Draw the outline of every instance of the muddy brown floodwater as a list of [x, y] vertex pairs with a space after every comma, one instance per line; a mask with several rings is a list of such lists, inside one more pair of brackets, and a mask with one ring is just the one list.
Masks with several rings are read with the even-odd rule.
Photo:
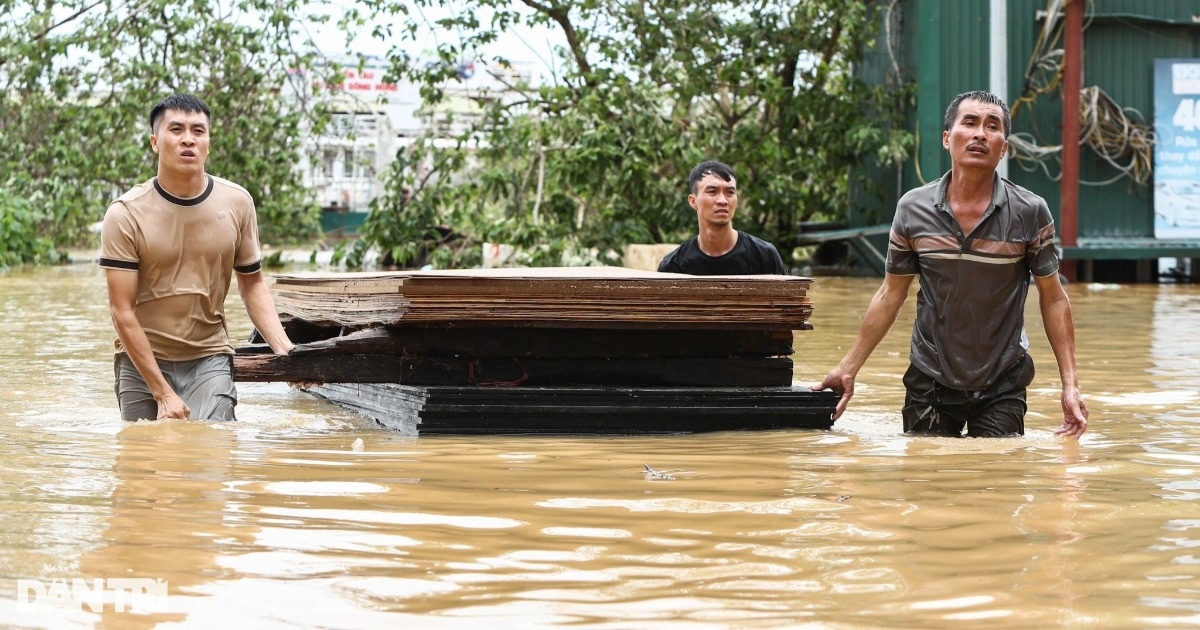
[[[401, 437], [307, 394], [274, 384], [241, 384], [238, 423], [121, 423], [112, 392], [111, 331], [102, 273], [93, 264], [0, 273], [0, 313], [4, 322], [0, 386], [0, 627], [384, 628], [574, 627], [603, 628], [893, 627], [897, 628], [1194, 627], [1200, 622], [1200, 288], [1180, 285], [1068, 286], [1076, 314], [1081, 382], [1091, 415], [1090, 430], [1079, 443], [1052, 435], [1061, 421], [1056, 368], [1032, 298], [1027, 323], [1037, 368], [1024, 438], [980, 440], [907, 437], [900, 432], [899, 409], [914, 300], [859, 377], [859, 392], [846, 415], [829, 431], [734, 432], [646, 437]], [[814, 383], [844, 354], [878, 280], [818, 277], [813, 289], [815, 330], [797, 334], [796, 380]], [[29, 585], [120, 577], [165, 580], [168, 595], [136, 611], [36, 602]], [[233, 294], [233, 337], [243, 339], [251, 328]]]

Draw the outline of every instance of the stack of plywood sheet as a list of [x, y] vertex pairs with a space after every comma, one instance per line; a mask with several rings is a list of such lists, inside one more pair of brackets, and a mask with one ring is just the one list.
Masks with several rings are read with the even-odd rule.
[[[799, 426], [829, 426], [830, 395], [792, 389], [792, 332], [809, 329], [811, 279], [789, 276], [691, 276], [606, 267], [384, 273], [288, 274], [275, 277], [276, 304], [291, 338], [300, 344], [288, 357], [273, 356], [264, 346], [240, 348], [234, 370], [241, 381], [300, 381], [324, 383], [313, 391], [405, 432], [457, 432], [520, 431], [518, 418], [527, 417], [531, 431], [575, 431], [609, 419], [616, 432], [628, 422], [614, 422], [617, 408], [633, 414], [629, 390], [643, 391], [642, 400], [664, 401], [658, 415], [675, 407], [694, 429], [776, 427], [781, 409], [805, 398], [804, 410], [795, 414]], [[679, 431], [678, 422], [649, 422], [654, 415], [641, 412], [645, 431]], [[760, 406], [712, 404], [725, 394], [733, 401], [758, 396]], [[469, 403], [454, 402], [455, 413], [433, 412], [466, 395], [475, 392]], [[520, 391], [519, 403], [499, 402], [509, 389]], [[756, 408], [764, 425], [746, 421]], [[691, 391], [697, 404], [678, 403]], [[528, 407], [529, 414], [513, 413], [514, 405]], [[453, 421], [429, 422], [433, 415]]]
[[651, 328], [690, 327], [804, 330], [813, 307], [806, 293], [812, 280], [793, 276], [693, 276], [640, 271], [614, 267], [507, 269], [438, 272], [282, 275], [276, 277], [277, 305], [282, 314], [315, 323], [359, 327], [372, 325], [433, 324], [591, 328]]

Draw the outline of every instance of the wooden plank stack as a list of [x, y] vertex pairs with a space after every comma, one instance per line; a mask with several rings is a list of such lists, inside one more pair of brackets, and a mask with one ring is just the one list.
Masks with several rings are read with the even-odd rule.
[[317, 324], [359, 327], [374, 325], [443, 324], [530, 327], [613, 328], [690, 328], [698, 326], [725, 329], [805, 329], [813, 307], [806, 294], [812, 280], [793, 276], [693, 276], [647, 272], [615, 267], [522, 269], [502, 269], [432, 272], [282, 275], [275, 278], [279, 312]]
[[792, 388], [792, 331], [809, 329], [811, 279], [789, 276], [689, 276], [607, 267], [414, 272], [288, 274], [275, 277], [275, 300], [290, 337], [299, 344], [290, 356], [276, 357], [264, 345], [239, 348], [234, 371], [239, 381], [302, 381], [323, 383], [313, 391], [405, 433], [420, 433], [537, 432], [663, 432], [787, 426], [782, 417], [793, 417], [792, 426], [827, 427], [835, 400], [830, 395]]

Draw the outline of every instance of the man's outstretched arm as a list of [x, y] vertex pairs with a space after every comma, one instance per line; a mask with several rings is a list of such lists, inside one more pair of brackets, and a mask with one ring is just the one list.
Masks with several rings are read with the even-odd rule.
[[252, 323], [276, 354], [287, 355], [294, 345], [288, 337], [280, 321], [272, 295], [261, 270], [251, 273], [237, 275], [238, 290]]
[[823, 381], [810, 389], [817, 391], [829, 389], [842, 394], [832, 417], [836, 421], [846, 409], [854, 393], [854, 384], [857, 373], [894, 324], [908, 295], [914, 276], [886, 275], [880, 287], [872, 299], [854, 343], [837, 367], [830, 371]]

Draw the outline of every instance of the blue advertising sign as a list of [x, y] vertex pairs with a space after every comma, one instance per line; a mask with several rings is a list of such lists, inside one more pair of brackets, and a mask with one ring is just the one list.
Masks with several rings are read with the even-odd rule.
[[1155, 238], [1200, 238], [1200, 59], [1156, 59], [1154, 69], [1154, 114], [1155, 122], [1154, 181]]

